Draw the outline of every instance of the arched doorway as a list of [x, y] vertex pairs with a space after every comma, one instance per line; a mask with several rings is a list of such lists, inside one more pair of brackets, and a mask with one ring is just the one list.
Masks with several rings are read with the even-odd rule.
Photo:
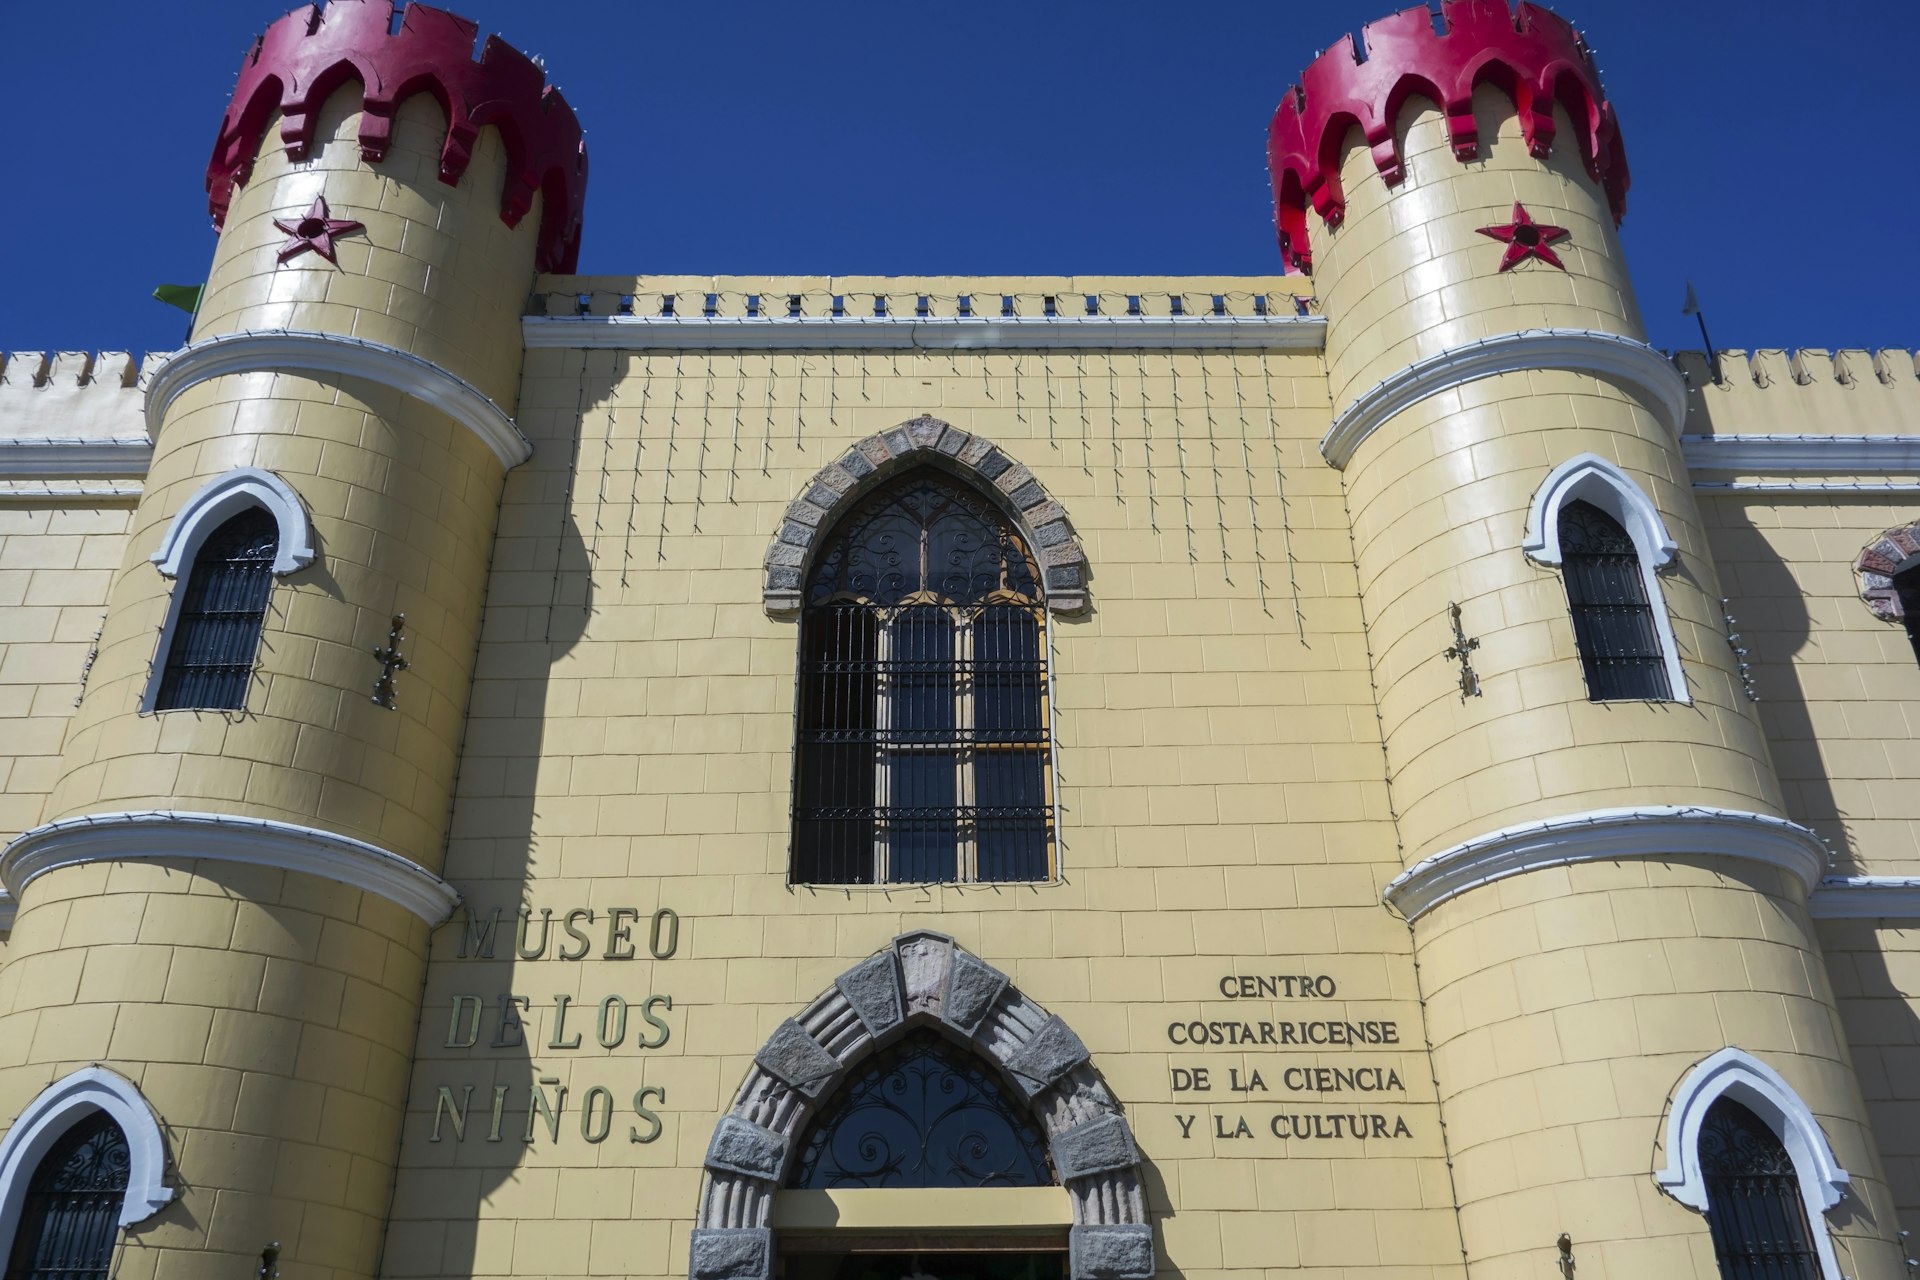
[[689, 1265], [690, 1280], [936, 1280], [1146, 1280], [1154, 1273], [1154, 1244], [1132, 1131], [1073, 1031], [1014, 987], [1007, 977], [942, 934], [916, 931], [852, 968], [764, 1044], [709, 1147]]

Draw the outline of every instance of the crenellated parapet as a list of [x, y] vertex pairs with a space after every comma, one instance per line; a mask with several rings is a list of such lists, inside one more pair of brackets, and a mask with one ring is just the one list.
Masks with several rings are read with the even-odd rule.
[[136, 476], [144, 473], [150, 451], [143, 410], [145, 377], [164, 362], [164, 355], [151, 353], [142, 358], [127, 352], [0, 352], [0, 478], [105, 476]]
[[1404, 158], [1395, 131], [1397, 115], [1410, 98], [1426, 98], [1443, 108], [1452, 153], [1462, 162], [1478, 158], [1480, 142], [1473, 107], [1474, 88], [1484, 83], [1499, 88], [1514, 103], [1525, 142], [1534, 158], [1545, 159], [1556, 140], [1555, 105], [1562, 107], [1575, 126], [1575, 142], [1590, 176], [1604, 188], [1616, 224], [1624, 214], [1629, 175], [1623, 144], [1590, 51], [1580, 33], [1558, 15], [1524, 2], [1511, 12], [1504, 0], [1446, 0], [1438, 29], [1427, 7], [1408, 9], [1364, 26], [1359, 47], [1348, 34], [1317, 58], [1284, 96], [1271, 123], [1268, 152], [1282, 252], [1291, 270], [1311, 271], [1312, 259], [1305, 214], [1309, 203], [1328, 225], [1338, 225], [1346, 210], [1339, 165], [1345, 138], [1354, 127], [1363, 131], [1376, 168], [1390, 188], [1405, 180]]
[[[1920, 377], [1915, 352], [1901, 349], [1721, 350], [1714, 369], [1704, 352], [1679, 352], [1674, 358], [1690, 385], [1683, 441], [1692, 467], [1757, 474], [1777, 471], [1846, 474], [1915, 470], [1914, 461], [1904, 455], [1890, 464], [1885, 442], [1920, 436]], [[1757, 445], [1751, 437], [1770, 437]], [[1788, 439], [1803, 442], [1789, 449]]]
[[312, 142], [315, 116], [331, 94], [352, 79], [365, 91], [358, 138], [362, 159], [378, 165], [388, 150], [399, 105], [414, 94], [427, 93], [437, 101], [448, 119], [437, 173], [442, 184], [457, 185], [466, 171], [481, 130], [491, 124], [500, 132], [509, 164], [499, 215], [512, 228], [528, 213], [536, 192], [545, 196], [537, 260], [539, 270], [571, 272], [577, 263], [588, 169], [581, 127], [560, 90], [547, 84], [540, 66], [496, 36], [488, 36], [478, 61], [471, 57], [479, 28], [468, 19], [419, 3], [398, 10], [387, 0], [337, 0], [294, 10], [266, 29], [244, 61], [205, 176], [215, 228], [223, 227], [234, 185], [249, 181], [263, 134], [276, 111], [289, 158], [303, 160]]

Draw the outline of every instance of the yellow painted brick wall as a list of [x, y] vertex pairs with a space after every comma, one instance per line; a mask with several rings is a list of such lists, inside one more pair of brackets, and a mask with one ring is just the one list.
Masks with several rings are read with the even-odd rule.
[[46, 504], [0, 506], [0, 643], [0, 777], [0, 838], [8, 839], [41, 821], [43, 804], [57, 774], [62, 744], [105, 611], [110, 584], [122, 557], [130, 510], [126, 507]]
[[[435, 936], [386, 1275], [683, 1276], [705, 1145], [761, 1042], [849, 966], [912, 927], [948, 931], [1079, 1031], [1128, 1113], [1150, 1161], [1149, 1194], [1164, 1246], [1187, 1272], [1285, 1271], [1326, 1280], [1377, 1265], [1404, 1276], [1458, 1276], [1458, 1250], [1405, 930], [1378, 906], [1379, 887], [1398, 869], [1338, 481], [1313, 452], [1328, 415], [1318, 355], [1095, 352], [641, 354], [536, 350], [529, 353], [520, 413], [537, 457], [509, 477], [447, 873], [480, 908], [597, 906], [672, 907], [684, 918], [680, 953], [670, 960], [461, 961], [457, 925]], [[785, 882], [796, 627], [761, 610], [761, 559], [783, 511], [815, 471], [857, 439], [925, 411], [993, 440], [1066, 507], [1092, 563], [1090, 614], [1052, 623], [1061, 822], [1057, 885], [790, 890]], [[1222, 974], [1295, 970], [1337, 973], [1343, 995], [1310, 1015], [1397, 1019], [1403, 1050], [1385, 1055], [1407, 1079], [1392, 1101], [1247, 1101], [1220, 1086], [1200, 1105], [1175, 1101], [1171, 1068], [1270, 1066], [1274, 1054], [1171, 1047], [1169, 1021], [1251, 1015], [1218, 995]], [[1207, 1132], [1215, 1113], [1262, 1124], [1286, 1108], [1404, 1113], [1413, 1137], [1390, 1145], [1219, 1138]], [[454, 996], [528, 995], [528, 1049], [446, 1048]], [[595, 1048], [593, 1010], [603, 995], [671, 994], [670, 1040], [656, 1050]], [[526, 1142], [528, 1087], [543, 1075], [570, 1090], [559, 1141]], [[465, 1141], [431, 1140], [440, 1085], [474, 1088]], [[659, 1141], [631, 1143], [628, 1098], [643, 1085], [666, 1090]], [[578, 1103], [596, 1085], [619, 1100], [611, 1138], [596, 1146], [581, 1138]], [[856, 282], [719, 282], [723, 293], [856, 293]], [[958, 292], [1081, 295], [1084, 281], [980, 282]], [[692, 285], [558, 281], [563, 298], [592, 287], [642, 299]], [[550, 1050], [556, 993], [569, 997], [583, 1049]], [[1120, 293], [1247, 291], [1247, 283], [1136, 281]], [[494, 1084], [509, 1085], [500, 1144], [485, 1141]], [[943, 292], [930, 281], [874, 282], [895, 298]], [[1335, 1052], [1289, 1056], [1301, 1064], [1355, 1058]], [[1200, 1116], [1185, 1140], [1175, 1115]]]

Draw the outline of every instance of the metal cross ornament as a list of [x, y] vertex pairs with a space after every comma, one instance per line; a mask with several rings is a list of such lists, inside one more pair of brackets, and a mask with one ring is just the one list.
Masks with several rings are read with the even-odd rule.
[[305, 215], [296, 220], [275, 219], [273, 224], [290, 238], [277, 254], [277, 262], [282, 263], [310, 250], [337, 266], [334, 243], [336, 236], [364, 230], [364, 224], [354, 220], [332, 218], [324, 197], [317, 196]]
[[397, 672], [407, 670], [411, 663], [398, 651], [404, 629], [405, 617], [403, 613], [392, 616], [386, 644], [370, 651], [382, 665], [382, 671], [375, 684], [371, 697], [372, 702], [386, 709], [395, 709], [395, 692], [394, 677]]
[[1460, 605], [1450, 601], [1449, 609], [1455, 641], [1444, 653], [1444, 657], [1459, 661], [1461, 668], [1459, 686], [1462, 703], [1468, 698], [1482, 696], [1480, 680], [1470, 661], [1470, 654], [1480, 648], [1479, 638], [1469, 638], [1464, 633]]
[[1478, 233], [1504, 242], [1507, 246], [1498, 270], [1503, 273], [1527, 258], [1536, 258], [1563, 271], [1567, 270], [1560, 257], [1549, 247], [1550, 242], [1567, 238], [1570, 233], [1566, 228], [1534, 221], [1521, 203], [1514, 202], [1511, 223], [1478, 228]]

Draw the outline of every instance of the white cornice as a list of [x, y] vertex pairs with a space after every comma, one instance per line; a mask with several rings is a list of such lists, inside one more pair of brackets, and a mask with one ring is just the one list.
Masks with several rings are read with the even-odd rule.
[[1647, 806], [1593, 810], [1504, 828], [1442, 850], [1407, 869], [1387, 886], [1382, 897], [1409, 921], [1471, 889], [1538, 869], [1584, 862], [1667, 857], [1714, 856], [1754, 861], [1790, 872], [1811, 890], [1826, 867], [1827, 852], [1816, 833], [1782, 818], [1703, 806]]
[[530, 458], [533, 449], [504, 411], [474, 385], [434, 363], [397, 347], [339, 334], [290, 330], [262, 330], [215, 335], [191, 344], [172, 355], [147, 383], [145, 411], [148, 434], [157, 440], [164, 413], [173, 400], [190, 387], [218, 376], [259, 372], [323, 373], [367, 379], [415, 398], [447, 414], [485, 442], [507, 468]]
[[145, 476], [152, 453], [150, 441], [140, 437], [99, 439], [44, 437], [0, 438], [0, 479], [32, 479]]
[[1324, 457], [1337, 468], [1344, 468], [1367, 436], [1398, 413], [1422, 400], [1465, 383], [1505, 373], [1539, 369], [1569, 370], [1617, 379], [1647, 394], [1667, 426], [1677, 433], [1686, 413], [1686, 383], [1667, 357], [1641, 341], [1606, 332], [1545, 328], [1496, 335], [1415, 361], [1366, 390], [1340, 413], [1320, 445]]
[[1317, 316], [1209, 316], [1164, 317], [1128, 316], [990, 317], [693, 317], [616, 315], [604, 316], [522, 317], [523, 340], [527, 348], [713, 350], [865, 349], [1001, 350], [1064, 348], [1133, 350], [1229, 348], [1319, 352], [1325, 345], [1326, 320]]
[[359, 888], [397, 904], [434, 926], [448, 918], [461, 899], [454, 887], [404, 857], [362, 841], [286, 822], [197, 812], [141, 811], [95, 814], [59, 820], [22, 833], [0, 852], [0, 881], [15, 900], [35, 878], [57, 868], [94, 862], [189, 858], [237, 862], [309, 874]]
[[1754, 474], [1801, 472], [1835, 475], [1866, 474], [1920, 474], [1920, 435], [1898, 435], [1730, 434], [1722, 435], [1682, 435], [1682, 450], [1689, 469]]
[[1877, 919], [1920, 920], [1920, 877], [1860, 875], [1824, 877], [1816, 886], [1810, 900], [1809, 910], [1812, 917], [1826, 919]]

